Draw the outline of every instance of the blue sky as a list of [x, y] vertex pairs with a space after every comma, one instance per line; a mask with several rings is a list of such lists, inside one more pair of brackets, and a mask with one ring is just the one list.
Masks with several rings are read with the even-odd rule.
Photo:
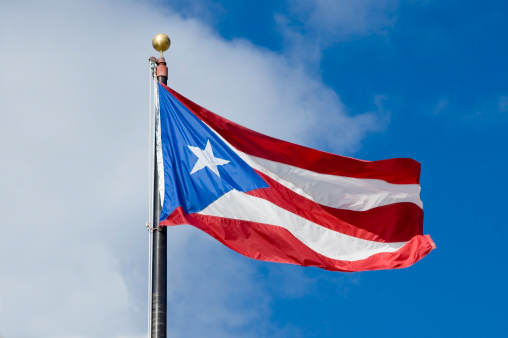
[[147, 235], [144, 225], [148, 216], [148, 57], [155, 54], [149, 43], [156, 33], [169, 34], [173, 43], [167, 54], [170, 86], [200, 105], [260, 132], [323, 150], [367, 160], [409, 156], [422, 163], [421, 193], [425, 214], [424, 231], [433, 238], [438, 248], [408, 269], [347, 274], [250, 260], [228, 249], [188, 225], [169, 230], [169, 331], [175, 337], [370, 337], [478, 336], [495, 337], [508, 336], [505, 252], [508, 218], [503, 214], [508, 185], [502, 175], [508, 170], [507, 144], [508, 110], [508, 27], [506, 2], [361, 0], [225, 1], [36, 1], [3, 2], [0, 14], [0, 87], [2, 178], [0, 249], [0, 337], [95, 337], [146, 338]]

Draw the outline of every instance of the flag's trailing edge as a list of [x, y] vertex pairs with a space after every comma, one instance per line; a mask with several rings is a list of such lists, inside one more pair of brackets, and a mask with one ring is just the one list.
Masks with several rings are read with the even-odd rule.
[[403, 158], [369, 162], [323, 152], [262, 135], [219, 116], [196, 104], [164, 85], [159, 84], [160, 128], [164, 175], [163, 203], [160, 221], [161, 227], [188, 223], [207, 233], [230, 248], [248, 257], [267, 261], [289, 263], [339, 271], [356, 271], [401, 268], [409, 266], [421, 259], [436, 247], [429, 235], [423, 235], [423, 212], [419, 194], [420, 164], [412, 159]]

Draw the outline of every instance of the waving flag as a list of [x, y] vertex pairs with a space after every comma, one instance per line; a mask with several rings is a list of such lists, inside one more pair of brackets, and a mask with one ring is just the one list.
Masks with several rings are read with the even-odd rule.
[[330, 270], [353, 271], [399, 268], [413, 264], [436, 247], [429, 235], [423, 235], [423, 212], [419, 194], [420, 163], [410, 159], [392, 159], [372, 162], [353, 159], [315, 150], [266, 136], [236, 124], [201, 107], [164, 85], [159, 84], [160, 138], [159, 152], [163, 159], [162, 210], [160, 220], [160, 226], [190, 224], [202, 230], [232, 249], [248, 257], [261, 260], [319, 267]]

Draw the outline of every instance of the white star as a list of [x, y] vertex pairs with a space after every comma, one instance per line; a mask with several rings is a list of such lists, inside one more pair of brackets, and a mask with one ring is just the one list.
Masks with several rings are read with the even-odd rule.
[[204, 150], [202, 150], [198, 147], [190, 146], [187, 147], [198, 157], [198, 159], [193, 168], [190, 174], [192, 174], [206, 167], [213, 171], [216, 175], [220, 177], [219, 172], [217, 166], [226, 164], [230, 162], [230, 161], [214, 157], [212, 148], [208, 139], [207, 144]]

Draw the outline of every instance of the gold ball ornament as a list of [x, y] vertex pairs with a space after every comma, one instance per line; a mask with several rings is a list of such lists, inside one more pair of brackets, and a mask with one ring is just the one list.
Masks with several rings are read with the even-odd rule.
[[159, 51], [161, 53], [161, 57], [163, 52], [169, 49], [171, 42], [169, 37], [165, 34], [158, 34], [152, 39], [152, 44], [155, 50]]

